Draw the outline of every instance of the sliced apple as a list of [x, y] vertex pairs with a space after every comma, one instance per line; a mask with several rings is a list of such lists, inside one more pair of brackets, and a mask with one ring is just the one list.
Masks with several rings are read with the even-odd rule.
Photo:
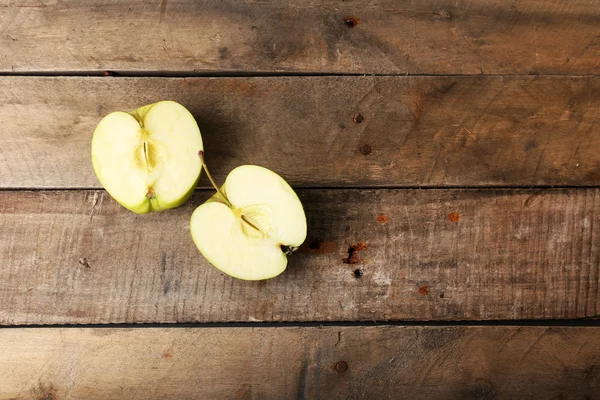
[[260, 280], [272, 278], [282, 273], [287, 265], [287, 256], [304, 242], [307, 232], [306, 217], [301, 203], [293, 189], [277, 174], [263, 167], [252, 165], [245, 165], [236, 168], [229, 174], [223, 186], [218, 190], [205, 166], [206, 173], [217, 190], [214, 196], [195, 210], [191, 218], [190, 228], [193, 240], [201, 253], [212, 265], [228, 275], [245, 280]]
[[203, 144], [199, 128], [192, 114], [182, 105], [173, 101], [162, 101], [136, 109], [133, 113], [113, 112], [104, 117], [95, 130], [92, 141], [92, 164], [97, 177], [104, 188], [117, 202], [135, 213], [143, 214], [152, 211], [160, 211], [178, 206], [185, 202], [193, 192], [200, 175], [202, 164], [198, 157], [198, 152], [203, 150]]

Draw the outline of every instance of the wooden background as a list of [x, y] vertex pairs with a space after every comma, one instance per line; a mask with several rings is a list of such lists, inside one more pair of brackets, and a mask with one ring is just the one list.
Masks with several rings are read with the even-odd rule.
[[[113, 1], [9, 0], [0, 2], [0, 325], [0, 399], [435, 399], [600, 399], [600, 250], [600, 4], [596, 1], [407, 0], [285, 1]], [[221, 274], [201, 257], [188, 234], [190, 213], [212, 194], [204, 178], [190, 202], [173, 210], [141, 217], [126, 211], [103, 191], [93, 172], [90, 159], [91, 133], [104, 114], [129, 109], [163, 99], [174, 99], [189, 108], [199, 123], [214, 176], [220, 182], [233, 167], [251, 162], [276, 170], [297, 189], [308, 218], [308, 238], [283, 275], [268, 281], [246, 283]]]

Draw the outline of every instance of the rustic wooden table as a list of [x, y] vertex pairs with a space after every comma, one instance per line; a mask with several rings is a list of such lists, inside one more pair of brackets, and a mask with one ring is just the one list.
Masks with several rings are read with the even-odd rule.
[[[4, 0], [0, 4], [0, 322], [0, 399], [448, 399], [459, 398], [600, 399], [600, 245], [600, 5], [599, 1], [403, 0], [314, 2], [310, 1], [118, 1]], [[214, 176], [220, 183], [233, 167], [251, 162], [276, 170], [296, 188], [308, 214], [309, 237], [284, 274], [270, 281], [245, 282], [223, 275], [201, 258], [188, 233], [190, 212], [211, 195], [205, 178], [190, 201], [176, 210], [140, 216], [124, 210], [101, 189], [90, 162], [90, 136], [101, 117], [114, 110], [127, 110], [163, 99], [175, 99], [190, 109], [199, 123]]]

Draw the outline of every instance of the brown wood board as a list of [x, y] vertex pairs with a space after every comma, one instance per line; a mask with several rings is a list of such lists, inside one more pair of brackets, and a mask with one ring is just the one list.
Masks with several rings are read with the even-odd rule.
[[174, 210], [140, 216], [123, 209], [103, 191], [0, 191], [0, 283], [0, 324], [128, 323], [257, 321], [486, 320], [558, 319], [589, 318], [600, 316], [598, 253], [600, 189], [499, 190], [495, 189], [389, 190], [299, 189], [308, 219], [308, 239], [298, 252], [291, 256], [287, 270], [274, 280], [255, 282], [236, 280], [214, 269], [198, 252], [189, 235], [189, 219], [193, 210], [213, 193], [199, 190], [186, 205]]
[[[98, 1], [24, 0], [0, 5], [0, 306], [0, 398], [12, 399], [304, 399], [595, 398], [600, 391], [599, 265], [600, 141], [597, 120], [600, 109], [600, 3], [594, 1], [421, 0], [346, 1], [322, 4], [306, 0], [242, 1], [179, 0], [111, 2]], [[201, 189], [181, 208], [143, 216], [124, 210], [102, 190], [93, 172], [90, 157], [91, 134], [102, 117], [113, 110], [128, 110], [163, 99], [173, 99], [187, 106], [199, 122], [211, 171], [219, 183], [238, 164], [259, 164], [278, 172], [297, 189], [308, 215], [308, 237], [280, 277], [262, 282], [242, 282], [217, 271], [197, 252], [189, 233], [190, 213], [213, 193]], [[65, 324], [116, 324], [154, 324], [150, 326], [58, 327]], [[588, 319], [579, 326], [536, 326], [551, 318], [553, 325], [572, 325], [571, 319]], [[385, 321], [414, 321], [407, 327]], [[53, 327], [7, 327], [39, 324]]]
[[525, 0], [516, 2], [464, 0], [420, 0], [347, 1], [323, 3], [306, 0], [261, 2], [249, 1], [173, 0], [149, 3], [143, 0], [120, 2], [90, 1], [23, 0], [3, 3], [0, 19], [0, 72], [87, 72], [113, 70], [140, 73], [180, 72], [185, 73], [314, 73], [473, 74], [598, 74], [600, 50], [600, 4], [593, 0], [570, 1], [558, 4], [550, 0]]
[[0, 331], [0, 397], [8, 399], [58, 400], [63, 399], [193, 399], [433, 399], [523, 399], [573, 399], [594, 398], [600, 389], [600, 336], [596, 328], [574, 327], [382, 327], [271, 328], [202, 328], [198, 329], [168, 328], [131, 329], [100, 328], [92, 329], [12, 329]]
[[[600, 78], [594, 77], [302, 77], [268, 78], [114, 78], [58, 77], [0, 77], [0, 188], [100, 188], [91, 166], [90, 148], [92, 132], [102, 117], [112, 111], [128, 110], [164, 99], [175, 99], [190, 109], [198, 121], [203, 135], [208, 162], [217, 181], [222, 182], [229, 171], [240, 164], [259, 164], [278, 172], [294, 186], [360, 187], [455, 186], [522, 186], [537, 185], [600, 186], [600, 138], [597, 121], [600, 115]], [[209, 181], [202, 179], [200, 185], [207, 186]]]

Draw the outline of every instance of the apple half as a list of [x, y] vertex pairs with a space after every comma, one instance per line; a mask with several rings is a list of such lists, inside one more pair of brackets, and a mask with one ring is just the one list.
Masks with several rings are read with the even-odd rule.
[[121, 205], [138, 214], [143, 214], [153, 211], [161, 211], [181, 205], [191, 196], [200, 176], [202, 164], [198, 157], [198, 152], [203, 150], [203, 144], [199, 128], [192, 114], [182, 105], [173, 101], [161, 101], [139, 108], [132, 113], [120, 112], [110, 113], [101, 120], [93, 134], [91, 150], [93, 168], [98, 179], [107, 192]]
[[216, 194], [194, 211], [191, 218], [190, 227], [193, 240], [200, 252], [214, 267], [231, 276], [245, 280], [260, 280], [272, 278], [282, 273], [287, 267], [287, 256], [297, 249], [305, 240], [307, 232], [306, 218], [301, 202], [289, 184], [276, 173], [263, 167], [252, 165], [244, 165], [234, 169], [227, 177], [223, 186], [219, 189], [215, 184], [205, 166], [206, 173], [217, 190]]

